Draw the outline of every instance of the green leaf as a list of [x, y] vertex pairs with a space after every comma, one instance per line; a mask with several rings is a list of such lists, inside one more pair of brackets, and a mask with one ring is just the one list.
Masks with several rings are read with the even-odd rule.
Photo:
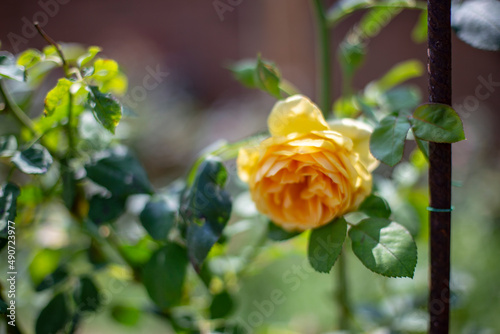
[[389, 24], [395, 16], [397, 16], [401, 11], [401, 9], [396, 7], [376, 7], [371, 9], [363, 16], [358, 25], [358, 28], [354, 31], [363, 38], [371, 38], [377, 36], [383, 28]]
[[66, 78], [58, 79], [58, 82], [54, 88], [48, 92], [45, 101], [45, 106], [44, 113], [48, 116], [52, 116], [56, 111], [59, 108], [63, 109], [63, 111], [66, 115], [69, 107], [70, 95], [70, 89], [73, 83]]
[[284, 241], [294, 237], [300, 234], [302, 232], [298, 232], [294, 231], [292, 232], [282, 229], [282, 228], [271, 221], [269, 221], [267, 234], [268, 238], [274, 241]]
[[18, 81], [24, 81], [24, 70], [22, 66], [17, 65], [14, 57], [10, 52], [0, 51], [0, 80], [2, 77], [5, 78], [12, 79]]
[[410, 233], [402, 226], [389, 220], [382, 218], [368, 218], [351, 227], [349, 231], [349, 236], [352, 241], [352, 248], [355, 254], [367, 268], [381, 275], [391, 277], [413, 277], [417, 261], [417, 250], [416, 245]]
[[442, 143], [454, 143], [465, 139], [465, 136], [462, 122], [459, 116], [452, 107], [444, 104], [432, 103], [428, 103], [417, 108], [410, 119], [415, 136], [423, 140]]
[[328, 21], [330, 25], [337, 24], [341, 19], [345, 17], [349, 14], [359, 9], [367, 8], [372, 2], [368, 0], [340, 0], [335, 2], [333, 6], [329, 9], [327, 15]]
[[308, 257], [310, 265], [317, 271], [323, 273], [329, 273], [341, 252], [346, 237], [347, 223], [343, 217], [341, 217], [328, 224], [319, 228], [312, 230], [310, 235], [308, 247]]
[[71, 319], [71, 314], [68, 307], [66, 294], [60, 293], [53, 297], [53, 298], [45, 307], [40, 313], [37, 319], [36, 324], [36, 334], [53, 334], [57, 333], [62, 330]]
[[479, 49], [488, 50], [500, 50], [500, 2], [496, 0], [477, 0], [473, 1], [454, 2], [452, 6], [451, 23], [452, 27], [460, 39], [472, 46]]
[[335, 116], [339, 118], [352, 118], [359, 113], [359, 109], [356, 103], [356, 97], [352, 96], [341, 96], [334, 102], [333, 109]]
[[278, 99], [282, 99], [280, 88], [280, 84], [281, 76], [277, 68], [273, 65], [269, 63], [263, 62], [259, 55], [257, 62], [257, 66], [256, 73], [257, 77], [256, 82], [259, 87]]
[[132, 306], [116, 305], [111, 309], [111, 314], [112, 318], [121, 324], [127, 326], [135, 326], [139, 321], [142, 315], [141, 310]]
[[7, 305], [7, 303], [2, 299], [0, 299], [0, 314], [5, 315], [3, 314], [7, 314], [8, 310], [8, 307], [11, 305]]
[[383, 77], [376, 81], [377, 88], [384, 92], [410, 79], [422, 76], [424, 72], [424, 65], [418, 60], [413, 59], [401, 62], [392, 67]]
[[122, 107], [120, 103], [109, 94], [102, 94], [96, 86], [88, 86], [89, 90], [88, 99], [88, 103], [97, 121], [105, 128], [109, 131], [114, 134], [116, 127], [120, 121], [122, 116]]
[[80, 68], [84, 67], [86, 64], [93, 60], [96, 55], [102, 50], [100, 47], [96, 46], [90, 46], [88, 49], [87, 53], [77, 58], [77, 66]]
[[79, 278], [77, 287], [75, 289], [73, 296], [76, 304], [79, 311], [87, 311], [92, 312], [96, 311], [99, 307], [101, 303], [101, 296], [97, 287], [93, 280], [88, 276], [83, 276]]
[[209, 157], [199, 165], [193, 184], [187, 192], [181, 208], [181, 214], [185, 221], [187, 226], [186, 238], [189, 256], [194, 267], [198, 269], [212, 247], [220, 237], [225, 226], [230, 216], [232, 204], [229, 194], [223, 188], [225, 184], [227, 176], [227, 172], [224, 166], [218, 158], [213, 157]]
[[89, 209], [88, 216], [96, 225], [100, 225], [105, 223], [109, 223], [114, 221], [118, 218], [125, 212], [125, 208], [126, 198], [118, 196], [105, 197], [100, 195], [94, 195], [89, 202]]
[[414, 42], [418, 43], [422, 43], [426, 41], [427, 40], [428, 28], [428, 17], [427, 12], [426, 10], [422, 10], [417, 22], [412, 31], [411, 35]]
[[154, 249], [152, 248], [157, 245], [151, 239], [150, 237], [146, 236], [135, 244], [131, 245], [121, 245], [120, 250], [121, 254], [127, 259], [127, 262], [131, 263], [137, 267], [141, 267], [148, 262], [152, 254]]
[[25, 150], [20, 152], [16, 152], [11, 161], [18, 169], [27, 174], [45, 174], [53, 163], [53, 159], [52, 157], [46, 148], [39, 144], [34, 144], [29, 148]]
[[372, 194], [365, 199], [360, 206], [358, 210], [362, 212], [371, 217], [385, 218], [389, 218], [391, 214], [391, 210], [386, 200], [382, 198]]
[[426, 161], [429, 162], [429, 147], [428, 142], [423, 141], [420, 139], [416, 137], [415, 136], [415, 140], [419, 149], [422, 153], [425, 158]]
[[226, 318], [233, 310], [235, 305], [232, 296], [226, 291], [224, 291], [215, 295], [212, 300], [211, 304], [209, 308], [211, 319], [215, 319]]
[[341, 0], [336, 2], [328, 11], [327, 16], [327, 21], [329, 26], [334, 26], [336, 25], [350, 14], [361, 9], [366, 9], [374, 7], [394, 9], [392, 10], [395, 11], [399, 9], [410, 8], [415, 9], [413, 8], [425, 9], [425, 2], [416, 2], [413, 0], [386, 0], [382, 1], [364, 0]]
[[91, 77], [98, 82], [102, 82], [101, 83], [114, 77], [119, 73], [119, 66], [117, 62], [111, 59], [104, 59], [100, 58], [95, 61], [94, 66], [94, 71]]
[[406, 137], [411, 125], [406, 115], [391, 114], [381, 120], [380, 124], [376, 127], [370, 138], [370, 150], [374, 157], [386, 164], [390, 166], [394, 166], [402, 159]]
[[246, 87], [251, 88], [258, 88], [256, 80], [256, 76], [257, 62], [253, 59], [245, 59], [230, 65], [228, 69], [232, 71], [234, 78]]
[[[15, 222], [15, 218], [17, 213], [17, 199], [20, 193], [18, 186], [12, 183], [7, 183], [0, 188], [0, 251], [7, 243], [9, 227], [9, 221]], [[16, 226], [11, 224], [14, 228]]]
[[9, 136], [4, 136], [0, 137], [0, 157], [10, 157], [14, 155], [17, 149], [17, 141], [15, 136], [11, 135]]
[[352, 76], [355, 71], [362, 66], [364, 62], [366, 53], [367, 51], [365, 45], [359, 41], [355, 40], [353, 41], [349, 40], [345, 40], [339, 45], [338, 52], [338, 59], [343, 71], [348, 75], [346, 76]]
[[48, 249], [42, 249], [35, 255], [33, 259], [30, 263], [28, 268], [32, 282], [35, 287], [41, 284], [44, 279], [48, 276], [55, 272], [59, 265], [61, 254], [58, 250]]
[[176, 222], [177, 216], [177, 209], [172, 206], [165, 198], [159, 197], [151, 199], [145, 206], [140, 215], [140, 220], [143, 226], [150, 235], [156, 240], [166, 240], [169, 232]]
[[65, 267], [61, 266], [55, 269], [55, 271], [43, 278], [43, 280], [35, 287], [35, 291], [39, 292], [45, 290], [54, 286], [61, 282], [65, 281], [68, 277], [68, 273]]
[[76, 186], [77, 188], [74, 172], [70, 166], [68, 165], [68, 161], [65, 159], [61, 161], [61, 176], [63, 188], [62, 191], [62, 195], [65, 206], [70, 210], [72, 209], [75, 203], [76, 193], [77, 193]]
[[152, 187], [149, 181], [146, 173], [138, 160], [133, 156], [129, 150], [120, 146], [115, 148], [101, 152], [95, 156], [90, 163], [85, 166], [88, 178], [107, 189], [114, 195], [118, 197], [123, 197], [134, 194], [141, 194], [152, 193]]
[[381, 105], [390, 112], [400, 112], [402, 111], [409, 112], [413, 110], [421, 103], [422, 97], [419, 88], [414, 86], [407, 85], [403, 85], [391, 89], [383, 93], [381, 97]]
[[29, 69], [29, 68], [34, 66], [40, 62], [44, 56], [41, 52], [35, 49], [28, 49], [19, 54], [19, 55], [17, 59], [17, 65], [24, 67], [24, 69]]
[[182, 296], [183, 286], [185, 279], [188, 262], [187, 254], [185, 249], [178, 245], [173, 243], [168, 243], [154, 253], [148, 263], [144, 266], [142, 274], [143, 282], [150, 297], [160, 309], [165, 310], [179, 303]]
[[128, 83], [126, 76], [121, 72], [119, 66], [117, 62], [111, 59], [104, 59], [98, 58], [94, 63], [92, 74], [88, 77], [94, 85], [97, 86], [100, 92], [105, 93], [111, 93], [118, 96], [123, 95], [126, 91]]

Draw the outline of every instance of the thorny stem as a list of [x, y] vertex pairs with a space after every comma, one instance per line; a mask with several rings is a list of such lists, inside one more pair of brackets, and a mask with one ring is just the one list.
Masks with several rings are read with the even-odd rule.
[[324, 116], [328, 116], [332, 106], [332, 96], [331, 98], [332, 86], [331, 70], [332, 68], [331, 62], [330, 41], [330, 33], [327, 21], [325, 10], [321, 1], [323, 0], [314, 0], [314, 5], [317, 25], [318, 49], [320, 60], [320, 64], [318, 67], [318, 71], [320, 82], [319, 104]]

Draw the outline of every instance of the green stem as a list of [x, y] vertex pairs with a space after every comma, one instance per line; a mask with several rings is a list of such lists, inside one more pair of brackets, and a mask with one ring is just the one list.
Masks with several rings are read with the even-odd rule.
[[318, 67], [318, 74], [320, 81], [319, 105], [325, 117], [328, 116], [332, 106], [332, 100], [331, 96], [332, 92], [332, 84], [331, 71], [332, 67], [331, 63], [330, 40], [330, 33], [327, 21], [325, 10], [321, 1], [323, 0], [314, 0], [314, 5], [317, 23], [318, 45], [318, 49], [320, 61], [320, 65]]
[[10, 93], [6, 88], [3, 80], [0, 80], [0, 94], [3, 98], [7, 108], [11, 111], [13, 116], [20, 124], [28, 129], [34, 136], [38, 136], [39, 134], [35, 128], [33, 123], [31, 120], [16, 103]]
[[73, 96], [70, 91], [69, 94], [68, 115], [68, 121], [66, 125], [66, 129], [68, 140], [68, 147], [67, 156], [68, 158], [72, 158], [76, 148], [75, 146], [76, 142], [75, 140], [74, 133], [72, 125], [73, 121], [73, 115], [72, 108], [73, 100]]
[[347, 294], [347, 275], [345, 259], [345, 250], [343, 250], [338, 259], [336, 264], [337, 270], [337, 275], [338, 285], [335, 293], [335, 297], [337, 304], [339, 308], [339, 317], [338, 321], [340, 330], [349, 330], [349, 319], [351, 316], [350, 307]]

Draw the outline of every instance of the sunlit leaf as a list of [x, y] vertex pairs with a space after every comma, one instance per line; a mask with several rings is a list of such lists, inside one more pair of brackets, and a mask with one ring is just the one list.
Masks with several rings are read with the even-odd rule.
[[95, 60], [92, 73], [89, 78], [93, 85], [97, 86], [99, 91], [103, 93], [111, 93], [115, 95], [123, 95], [126, 91], [128, 83], [126, 76], [122, 73], [119, 66], [117, 62], [111, 59], [102, 59], [100, 58]]
[[81, 68], [82, 67], [83, 67], [88, 63], [93, 60], [96, 55], [101, 51], [101, 48], [97, 46], [90, 46], [88, 49], [87, 53], [77, 58], [77, 66]]
[[413, 59], [405, 61], [401, 62], [395, 65], [381, 78], [375, 82], [375, 83], [380, 91], [384, 92], [410, 79], [422, 76], [424, 72], [424, 66], [420, 61]]
[[99, 122], [105, 128], [114, 134], [116, 127], [120, 121], [122, 116], [122, 107], [120, 103], [114, 98], [109, 94], [105, 94], [100, 92], [96, 86], [88, 86], [89, 90], [88, 99], [88, 104], [93, 112], [95, 117]]
[[43, 58], [43, 54], [39, 51], [35, 49], [28, 49], [19, 54], [19, 55], [17, 59], [17, 65], [24, 67], [26, 69], [28, 69], [34, 66], [39, 63], [42, 59]]
[[114, 305], [111, 310], [111, 315], [114, 320], [123, 325], [128, 326], [134, 326], [138, 323], [140, 319], [142, 314], [141, 310], [136, 307], [131, 306], [119, 305]]
[[44, 112], [47, 116], [51, 116], [55, 113], [57, 108], [64, 108], [63, 112], [67, 115], [70, 98], [69, 97], [71, 87], [73, 83], [67, 79], [61, 77], [55, 87], [47, 93], [45, 100], [45, 107]]
[[51, 249], [43, 249], [38, 251], [30, 263], [28, 267], [31, 279], [35, 287], [39, 285], [44, 279], [46, 277], [55, 272], [58, 267], [61, 258], [61, 254], [59, 251]]
[[419, 43], [425, 42], [427, 40], [428, 24], [428, 18], [427, 11], [423, 10], [419, 16], [418, 20], [413, 29], [411, 35], [414, 42]]

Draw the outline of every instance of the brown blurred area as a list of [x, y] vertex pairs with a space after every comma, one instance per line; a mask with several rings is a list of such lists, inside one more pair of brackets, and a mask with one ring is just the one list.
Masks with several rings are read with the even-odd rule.
[[[304, 94], [314, 97], [316, 90], [316, 69], [315, 30], [310, 0], [233, 0], [232, 10], [219, 15], [214, 7], [214, 0], [166, 1], [98, 0], [44, 0], [38, 1], [2, 0], [0, 11], [0, 39], [4, 50], [19, 51], [29, 47], [42, 48], [45, 42], [35, 34], [13, 46], [10, 36], [26, 34], [28, 22], [38, 19], [50, 36], [59, 41], [101, 46], [106, 56], [116, 59], [125, 69], [130, 79], [130, 88], [140, 84], [147, 72], [146, 67], [159, 68], [171, 74], [144, 102], [157, 113], [170, 112], [171, 116], [166, 120], [155, 114], [161, 121], [147, 127], [148, 131], [141, 135], [155, 133], [154, 139], [143, 139], [136, 145], [141, 155], [152, 146], [166, 153], [171, 145], [176, 146], [175, 134], [187, 136], [192, 132], [204, 133], [203, 144], [197, 144], [199, 138], [184, 139], [192, 142], [191, 151], [196, 151], [219, 137], [234, 140], [265, 127], [265, 118], [274, 101], [262, 94], [246, 90], [236, 83], [225, 66], [231, 61], [254, 56], [260, 51], [264, 58], [274, 61], [282, 71], [284, 77], [296, 85]], [[360, 89], [367, 83], [379, 77], [397, 62], [413, 58], [426, 62], [426, 44], [414, 44], [409, 36], [419, 14], [414, 11], [405, 11], [394, 19], [379, 35], [370, 41], [368, 58], [354, 80], [355, 88]], [[468, 97], [474, 97], [481, 78], [487, 79], [489, 75], [495, 83], [500, 82], [500, 53], [477, 50], [453, 37], [453, 82], [454, 102], [460, 104]], [[482, 129], [493, 128], [500, 119], [496, 110], [500, 104], [499, 83], [488, 98], [480, 101], [478, 106], [464, 118], [468, 138], [479, 139], [473, 144], [467, 142], [456, 145], [467, 160], [472, 159], [479, 142], [496, 143], [488, 148], [497, 147], [500, 137]], [[185, 146], [176, 151], [165, 154], [156, 153], [155, 162], [145, 162], [153, 174], [160, 175], [170, 168], [188, 163]], [[334, 48], [362, 13], [357, 13], [340, 24], [333, 33]], [[174, 112], [178, 98], [175, 92], [186, 94], [193, 102]], [[341, 79], [338, 64], [334, 64], [334, 96], [339, 97]], [[174, 126], [175, 122], [193, 111], [196, 121]], [[427, 80], [425, 76], [413, 82], [420, 86], [425, 95]], [[231, 119], [220, 122], [227, 114]], [[165, 134], [169, 128], [174, 134]]]

